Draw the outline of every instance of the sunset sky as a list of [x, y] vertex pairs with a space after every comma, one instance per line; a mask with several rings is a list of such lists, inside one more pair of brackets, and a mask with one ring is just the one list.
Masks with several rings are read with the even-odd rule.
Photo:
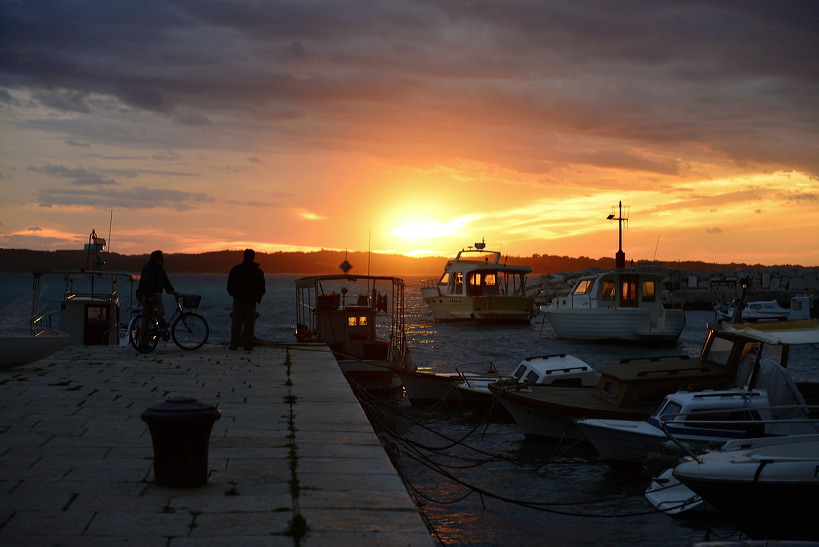
[[605, 219], [621, 200], [630, 216], [622, 241], [628, 259], [819, 265], [819, 3], [811, 1], [761, 1], [297, 0], [0, 0], [0, 248], [81, 249], [92, 229], [109, 240], [111, 251], [133, 255], [163, 248], [168, 253], [253, 248], [260, 252], [332, 249], [449, 256], [481, 239], [507, 255], [613, 256], [618, 247], [618, 224]]

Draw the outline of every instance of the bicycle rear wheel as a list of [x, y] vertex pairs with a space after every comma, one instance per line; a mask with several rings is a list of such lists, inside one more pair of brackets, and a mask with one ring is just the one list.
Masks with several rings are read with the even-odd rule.
[[129, 342], [138, 352], [145, 353], [153, 351], [156, 347], [159, 341], [158, 330], [155, 322], [149, 314], [141, 313], [130, 320], [129, 327]]
[[174, 321], [171, 327], [171, 334], [176, 345], [183, 349], [190, 350], [196, 349], [200, 347], [206, 342], [209, 335], [209, 326], [204, 317], [196, 313], [188, 312], [184, 312]]

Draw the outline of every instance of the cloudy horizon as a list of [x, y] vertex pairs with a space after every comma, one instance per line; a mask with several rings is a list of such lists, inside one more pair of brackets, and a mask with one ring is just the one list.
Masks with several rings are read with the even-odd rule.
[[492, 0], [310, 1], [5, 1], [0, 1], [0, 115], [4, 145], [0, 154], [0, 247], [52, 249], [80, 247], [92, 228], [105, 234], [111, 221], [115, 252], [135, 255], [160, 246], [169, 252], [196, 252], [253, 247], [260, 251], [334, 249], [449, 255], [479, 240], [513, 255], [611, 256], [619, 231], [606, 217], [620, 201], [630, 213], [623, 244], [629, 257], [819, 266], [819, 153], [819, 74], [815, 25], [819, 5], [809, 2], [496, 1]]

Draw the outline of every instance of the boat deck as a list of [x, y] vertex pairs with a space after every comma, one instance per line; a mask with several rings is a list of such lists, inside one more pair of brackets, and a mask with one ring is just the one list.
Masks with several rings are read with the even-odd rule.
[[[70, 346], [41, 361], [15, 369], [0, 370], [0, 545], [87, 545], [138, 544], [142, 546], [223, 545], [435, 545], [429, 531], [330, 352], [323, 345], [260, 347], [251, 352], [229, 351], [225, 345], [209, 344], [196, 351], [184, 351], [171, 344], [161, 344], [153, 354], [138, 354], [127, 346]], [[139, 418], [143, 411], [176, 396], [186, 396], [221, 409], [221, 418], [214, 423], [209, 444], [207, 485], [196, 488], [171, 488], [155, 485], [153, 444], [147, 424]]]

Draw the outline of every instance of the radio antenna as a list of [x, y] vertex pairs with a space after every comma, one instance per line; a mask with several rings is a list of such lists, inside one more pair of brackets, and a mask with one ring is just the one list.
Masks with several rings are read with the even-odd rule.
[[111, 245], [111, 238], [112, 224], [113, 210], [110, 211], [109, 222], [109, 229], [107, 243], [107, 251], [110, 256], [111, 249], [110, 251]]
[[659, 244], [661, 234], [658, 234], [657, 242], [655, 247], [655, 251], [653, 259], [654, 260], [656, 261], [656, 256]]

